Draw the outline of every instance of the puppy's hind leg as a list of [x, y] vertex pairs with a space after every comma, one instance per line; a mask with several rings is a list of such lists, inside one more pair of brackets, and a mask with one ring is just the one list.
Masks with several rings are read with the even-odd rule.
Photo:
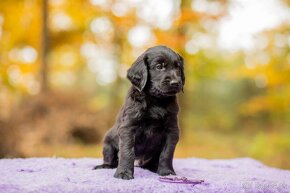
[[117, 157], [118, 152], [116, 148], [113, 145], [111, 141], [107, 139], [107, 136], [104, 142], [103, 153], [103, 164], [95, 166], [93, 169], [103, 169], [108, 168], [113, 169], [111, 168], [116, 168], [118, 164], [118, 155]]

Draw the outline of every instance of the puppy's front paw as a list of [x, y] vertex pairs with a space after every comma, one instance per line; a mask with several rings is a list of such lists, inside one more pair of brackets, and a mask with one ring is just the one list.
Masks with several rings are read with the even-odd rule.
[[115, 178], [123, 179], [128, 180], [135, 178], [133, 176], [133, 172], [128, 170], [119, 171], [117, 170], [114, 175]]
[[164, 167], [164, 169], [162, 168], [163, 169], [158, 169], [157, 173], [161, 176], [173, 175], [177, 175], [176, 174], [173, 170], [169, 169], [165, 169]]

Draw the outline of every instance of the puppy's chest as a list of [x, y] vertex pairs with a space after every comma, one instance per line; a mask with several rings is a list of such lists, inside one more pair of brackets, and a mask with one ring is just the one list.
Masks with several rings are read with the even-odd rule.
[[144, 117], [140, 123], [140, 127], [137, 129], [136, 133], [136, 137], [139, 141], [140, 142], [148, 141], [149, 140], [158, 138], [160, 136], [164, 135], [165, 131], [166, 133], [165, 119], [167, 113], [162, 109], [155, 108], [151, 108], [151, 111], [147, 111], [148, 114]]
[[167, 110], [159, 106], [150, 106], [146, 111], [143, 118], [140, 123], [140, 127], [137, 133], [143, 137], [146, 138], [150, 138], [156, 136], [154, 135], [159, 135], [163, 133], [165, 129], [165, 125], [168, 113]]
[[145, 115], [146, 119], [147, 119], [151, 120], [150, 119], [162, 121], [163, 120], [167, 117], [168, 113], [167, 109], [163, 107], [155, 105], [153, 105], [151, 106], [146, 110]]
[[149, 151], [161, 145], [162, 142], [165, 136], [166, 130], [166, 129], [163, 123], [162, 122], [158, 122], [153, 120], [149, 121], [150, 120], [144, 120], [143, 124], [136, 130], [135, 137], [135, 144], [136, 152], [137, 154], [141, 154], [147, 151]]

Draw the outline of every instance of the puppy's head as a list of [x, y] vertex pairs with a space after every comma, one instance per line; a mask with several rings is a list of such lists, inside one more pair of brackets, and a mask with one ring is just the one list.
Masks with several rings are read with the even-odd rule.
[[164, 46], [157, 46], [148, 49], [140, 56], [137, 59], [133, 64], [131, 68], [128, 70], [127, 77], [131, 82], [136, 89], [140, 92], [144, 91], [149, 93], [151, 95], [160, 97], [165, 96], [172, 96], [176, 94], [182, 90], [185, 83], [184, 69], [183, 65], [183, 58], [178, 54], [169, 48]]

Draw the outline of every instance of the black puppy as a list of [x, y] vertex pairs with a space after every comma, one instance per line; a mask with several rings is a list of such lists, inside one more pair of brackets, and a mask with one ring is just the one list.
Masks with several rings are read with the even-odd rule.
[[157, 173], [162, 176], [166, 175], [175, 174], [172, 164], [175, 147], [179, 139], [178, 114], [179, 109], [176, 97], [176, 94], [182, 90], [185, 80], [182, 57], [169, 48], [164, 46], [156, 46], [147, 50], [139, 57], [128, 71], [127, 77], [131, 82], [133, 86], [129, 90], [125, 103], [119, 113], [116, 124], [106, 133], [104, 140], [103, 155], [104, 163], [95, 167], [94, 169], [107, 168], [117, 168], [114, 177], [124, 179], [133, 179], [134, 167], [134, 161], [137, 160], [140, 167], [145, 168]]

